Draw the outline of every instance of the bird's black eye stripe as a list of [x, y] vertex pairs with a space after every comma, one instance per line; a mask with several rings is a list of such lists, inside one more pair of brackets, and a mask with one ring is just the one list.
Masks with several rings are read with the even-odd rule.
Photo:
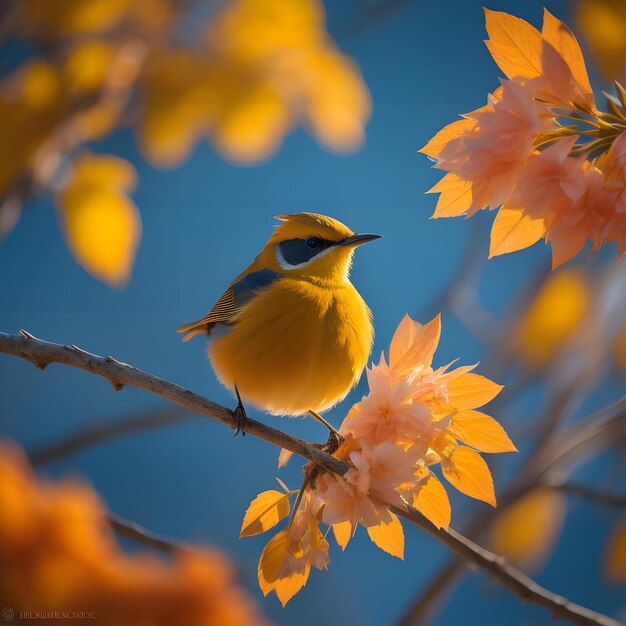
[[300, 265], [311, 260], [317, 255], [323, 251], [336, 244], [337, 242], [329, 241], [316, 236], [312, 236], [305, 239], [293, 239], [284, 241], [278, 244], [281, 255], [285, 262], [292, 266]]

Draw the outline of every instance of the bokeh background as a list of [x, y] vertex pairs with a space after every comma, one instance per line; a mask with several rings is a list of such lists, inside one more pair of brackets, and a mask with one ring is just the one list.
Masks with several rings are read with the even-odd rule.
[[[266, 242], [277, 214], [304, 211], [328, 213], [358, 231], [384, 234], [384, 239], [357, 251], [352, 279], [374, 313], [376, 336], [374, 357], [387, 347], [396, 326], [406, 312], [425, 323], [443, 304], [443, 335], [435, 362], [442, 365], [461, 355], [463, 365], [483, 361], [480, 372], [505, 384], [506, 372], [498, 370], [474, 319], [467, 319], [442, 296], [473, 248], [485, 258], [491, 216], [430, 221], [436, 198], [424, 194], [440, 176], [416, 150], [460, 113], [477, 108], [497, 84], [497, 70], [486, 49], [482, 0], [326, 3], [327, 28], [342, 50], [356, 60], [371, 93], [373, 112], [363, 148], [350, 156], [332, 155], [301, 129], [289, 135], [275, 158], [249, 168], [227, 163], [206, 143], [199, 144], [185, 164], [167, 173], [153, 168], [142, 158], [131, 131], [122, 130], [93, 145], [95, 150], [123, 156], [137, 167], [140, 184], [132, 196], [142, 215], [143, 236], [129, 285], [116, 291], [90, 277], [69, 255], [58, 227], [54, 206], [47, 196], [31, 199], [15, 229], [0, 246], [0, 330], [12, 333], [23, 327], [36, 336], [106, 354], [173, 381], [227, 406], [233, 404], [232, 394], [217, 383], [206, 358], [204, 339], [182, 344], [175, 327], [203, 315]], [[379, 551], [360, 530], [344, 554], [334, 546], [328, 573], [313, 572], [306, 588], [283, 609], [273, 595], [264, 600], [256, 582], [256, 566], [265, 538], [237, 539], [242, 516], [250, 499], [272, 485], [275, 474], [295, 489], [301, 478], [299, 461], [277, 470], [277, 449], [252, 437], [236, 438], [224, 426], [198, 416], [172, 426], [118, 439], [45, 467], [47, 476], [86, 476], [105, 500], [110, 510], [167, 536], [223, 548], [240, 569], [242, 580], [276, 624], [356, 624], [367, 626], [393, 624], [450, 554], [422, 531], [408, 527], [404, 563]], [[0, 355], [0, 430], [32, 452], [82, 427], [166, 406], [155, 397], [131, 388], [115, 394], [105, 381], [55, 364], [42, 373], [28, 363]], [[624, 587], [609, 585], [603, 573], [603, 555], [616, 512], [575, 499], [549, 562], [538, 574], [539, 583], [584, 605], [624, 618]], [[523, 604], [483, 574], [467, 573], [446, 597], [431, 623], [548, 624], [553, 620], [543, 609]], [[494, 259], [480, 267], [479, 298], [492, 315], [505, 315], [524, 287], [549, 264], [549, 250], [540, 243], [528, 250]], [[531, 384], [497, 415], [516, 443], [522, 442], [546, 397], [545, 384]], [[569, 418], [575, 419], [618, 399], [625, 387], [623, 375], [606, 363], [597, 365], [598, 379]], [[543, 6], [572, 25], [572, 4], [564, 0], [491, 1], [488, 8], [508, 11], [540, 26]], [[253, 416], [301, 437], [322, 441], [326, 433], [311, 421], [263, 416], [251, 410]], [[616, 452], [585, 466], [577, 476], [598, 485], [625, 463]], [[485, 505], [454, 495], [453, 526], [461, 528], [470, 514]], [[30, 54], [28, 49], [11, 44], [2, 50], [2, 72], [8, 72]], [[515, 461], [491, 460], [497, 490], [518, 471]], [[615, 249], [605, 249], [592, 261], [587, 249], [570, 267], [601, 267], [615, 258]], [[344, 402], [328, 414], [336, 425], [365, 390], [363, 380]], [[605, 85], [591, 66], [594, 86]], [[502, 346], [514, 340], [504, 335], [498, 340]], [[614, 297], [624, 302], [623, 284]]]

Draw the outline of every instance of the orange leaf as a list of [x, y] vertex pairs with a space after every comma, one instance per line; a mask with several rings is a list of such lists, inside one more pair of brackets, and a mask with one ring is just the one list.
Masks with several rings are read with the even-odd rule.
[[447, 430], [466, 444], [483, 452], [494, 453], [517, 451], [504, 429], [494, 418], [481, 412], [472, 410], [463, 410], [453, 415]]
[[310, 571], [308, 566], [304, 572], [295, 572], [285, 577], [276, 580], [274, 590], [283, 607], [285, 607], [289, 600], [299, 592], [305, 585], [308, 579]]
[[606, 559], [606, 571], [609, 578], [615, 582], [626, 582], [626, 523], [622, 523], [615, 531], [610, 538], [607, 548]]
[[433, 158], [439, 158], [440, 154], [450, 141], [457, 139], [467, 134], [476, 126], [477, 122], [471, 119], [463, 118], [448, 125], [441, 130], [422, 148], [418, 151]]
[[438, 528], [448, 528], [451, 520], [451, 509], [449, 499], [446, 491], [444, 487], [437, 477], [431, 475], [419, 486], [417, 491], [413, 495], [413, 506], [419, 511], [433, 524]]
[[562, 494], [553, 489], [539, 488], [532, 491], [503, 512], [493, 526], [491, 533], [491, 547], [497, 554], [501, 554], [515, 564], [529, 568], [538, 565], [549, 556], [562, 527], [566, 510], [566, 501]]
[[437, 218], [457, 217], [466, 213], [471, 207], [473, 199], [472, 188], [472, 183], [462, 179], [454, 173], [447, 173], [435, 186], [430, 189], [428, 193], [441, 193], [435, 211], [432, 217]]
[[456, 488], [464, 494], [488, 503], [495, 507], [496, 502], [492, 477], [489, 469], [483, 458], [476, 451], [459, 445], [448, 458], [442, 458], [441, 464], [444, 477]]
[[441, 316], [439, 313], [435, 318], [421, 328], [410, 346], [403, 356], [394, 365], [394, 369], [401, 371], [412, 369], [421, 365], [430, 366], [440, 338], [441, 330]]
[[596, 106], [583, 55], [579, 44], [571, 30], [562, 22], [552, 15], [548, 10], [544, 8], [544, 19], [542, 31], [543, 38], [557, 50], [566, 62], [574, 78], [581, 88], [586, 97], [586, 103], [592, 107]]
[[336, 541], [343, 551], [346, 547], [352, 535], [352, 525], [350, 521], [344, 521], [344, 522], [333, 524], [332, 527], [333, 533]]
[[503, 254], [520, 250], [529, 247], [541, 239], [546, 233], [544, 218], [533, 218], [525, 213], [521, 209], [502, 207], [497, 214], [492, 227], [489, 258]]
[[389, 512], [392, 519], [388, 522], [381, 521], [378, 525], [367, 528], [368, 535], [374, 544], [387, 553], [400, 559], [404, 559], [404, 536], [402, 524], [395, 514]]
[[451, 380], [447, 385], [448, 393], [448, 402], [450, 406], [460, 409], [474, 409], [482, 406], [492, 400], [504, 387], [480, 375], [473, 373], [466, 373]]
[[252, 501], [245, 514], [240, 533], [240, 538], [260, 534], [270, 529], [283, 519], [289, 515], [290, 510], [289, 495], [275, 490], [268, 490], [260, 494]]
[[268, 542], [264, 549], [259, 562], [258, 571], [258, 579], [260, 588], [266, 597], [271, 590], [275, 590], [277, 596], [283, 606], [306, 584], [310, 571], [310, 565], [306, 565], [303, 571], [296, 571], [279, 578], [279, 573], [287, 555], [287, 530], [282, 530]]
[[395, 331], [390, 345], [389, 354], [389, 362], [392, 367], [406, 353], [423, 327], [421, 324], [415, 321], [406, 313]]
[[533, 78], [540, 76], [542, 72], [541, 54], [543, 45], [540, 33], [526, 21], [503, 12], [499, 12], [485, 9], [486, 19], [486, 28], [490, 38], [486, 44], [495, 62], [508, 78], [518, 77]]

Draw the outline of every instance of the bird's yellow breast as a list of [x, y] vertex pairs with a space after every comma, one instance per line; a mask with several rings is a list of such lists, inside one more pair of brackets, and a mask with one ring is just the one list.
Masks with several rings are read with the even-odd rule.
[[370, 311], [352, 284], [347, 280], [332, 285], [284, 276], [252, 300], [240, 313], [232, 330], [213, 340], [209, 347], [209, 356], [218, 378], [231, 389], [236, 384], [244, 400], [272, 413], [290, 415], [304, 414], [307, 410], [324, 411], [340, 401], [358, 381], [368, 359], [373, 339], [373, 330]]

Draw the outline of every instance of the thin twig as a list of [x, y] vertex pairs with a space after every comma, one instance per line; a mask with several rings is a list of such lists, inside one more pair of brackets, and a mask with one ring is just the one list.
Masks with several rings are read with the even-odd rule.
[[46, 445], [28, 454], [33, 466], [39, 466], [55, 462], [78, 453], [89, 447], [95, 446], [118, 437], [175, 424], [198, 417], [196, 413], [174, 407], [170, 407], [162, 409], [144, 411], [125, 419], [99, 423], [89, 426], [51, 444]]
[[[16, 356], [32, 362], [41, 369], [54, 362], [78, 368], [104, 378], [118, 391], [126, 385], [137, 387], [165, 398], [174, 403], [222, 422], [235, 429], [237, 421], [232, 411], [175, 384], [142, 371], [109, 357], [102, 357], [87, 352], [75, 346], [65, 346], [44, 341], [36, 338], [26, 331], [21, 331], [21, 335], [0, 334], [0, 352]], [[517, 569], [509, 565], [500, 557], [486, 550], [453, 530], [437, 529], [408, 504], [406, 508], [390, 507], [394, 512], [410, 521], [437, 538], [464, 559], [479, 566], [510, 589], [520, 598], [547, 608], [555, 615], [582, 626], [621, 626], [615, 620], [575, 604], [541, 587]], [[246, 432], [300, 455], [330, 472], [343, 474], [350, 466], [307, 443], [248, 418]], [[150, 541], [160, 549], [169, 549], [171, 542], [159, 538], [131, 523], [113, 517], [112, 522], [118, 533], [146, 542]]]
[[552, 489], [558, 490], [566, 494], [576, 496], [604, 506], [619, 509], [626, 509], [626, 494], [620, 494], [605, 490], [601, 490], [582, 484], [569, 481], [548, 480], [543, 484]]
[[146, 529], [140, 525], [115, 514], [109, 512], [107, 519], [115, 533], [120, 536], [133, 540], [141, 544], [169, 554], [174, 554], [187, 551], [188, 552], [192, 551], [193, 547], [184, 544], [175, 540], [163, 537]]

